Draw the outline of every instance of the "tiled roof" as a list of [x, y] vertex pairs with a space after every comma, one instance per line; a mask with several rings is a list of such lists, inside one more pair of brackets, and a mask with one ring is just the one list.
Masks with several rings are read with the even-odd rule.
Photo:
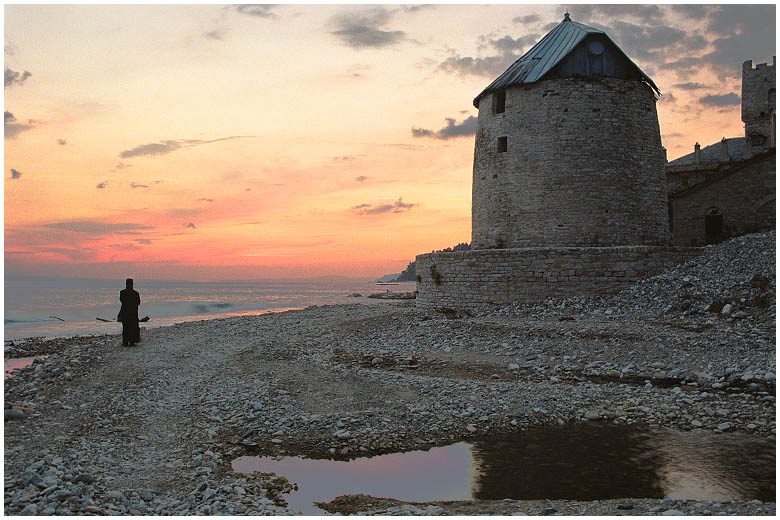
[[[742, 160], [745, 154], [745, 138], [726, 138], [728, 154], [730, 160]], [[701, 149], [701, 163], [716, 162], [720, 160], [721, 148], [721, 142], [717, 142]], [[694, 153], [690, 153], [667, 163], [667, 166], [683, 166], [695, 164]]]

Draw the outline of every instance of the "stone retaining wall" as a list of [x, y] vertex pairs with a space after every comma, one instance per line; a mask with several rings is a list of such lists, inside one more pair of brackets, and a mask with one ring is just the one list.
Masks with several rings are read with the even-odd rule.
[[643, 277], [651, 276], [701, 253], [701, 249], [658, 246], [619, 246], [615, 247], [585, 247], [488, 249], [459, 252], [444, 252], [423, 254], [416, 257], [417, 288], [418, 292], [416, 303], [418, 308], [447, 307], [458, 309], [476, 310], [517, 302], [530, 302], [581, 295], [612, 294]]

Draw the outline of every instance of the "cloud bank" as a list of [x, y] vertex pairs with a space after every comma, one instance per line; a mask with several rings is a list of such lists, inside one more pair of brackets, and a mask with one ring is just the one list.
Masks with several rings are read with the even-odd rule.
[[474, 116], [470, 116], [458, 124], [454, 118], [446, 118], [447, 125], [437, 131], [420, 128], [412, 128], [412, 133], [413, 137], [429, 137], [444, 140], [466, 136], [471, 136], [475, 135], [477, 126], [477, 118]]

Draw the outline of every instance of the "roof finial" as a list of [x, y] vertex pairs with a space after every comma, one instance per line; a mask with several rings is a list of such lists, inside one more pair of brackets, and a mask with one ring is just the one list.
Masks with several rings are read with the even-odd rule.
[[562, 21], [570, 21], [570, 18], [569, 13], [567, 10], [564, 15], [564, 20]]

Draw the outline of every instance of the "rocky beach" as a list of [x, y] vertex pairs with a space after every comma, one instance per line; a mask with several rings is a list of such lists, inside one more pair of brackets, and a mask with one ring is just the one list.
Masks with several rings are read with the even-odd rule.
[[[742, 236], [704, 249], [700, 256], [612, 296], [580, 298], [504, 307], [480, 314], [464, 314], [449, 308], [417, 312], [413, 299], [370, 305], [314, 306], [303, 310], [196, 322], [143, 330], [140, 345], [123, 349], [119, 334], [48, 340], [33, 338], [6, 344], [5, 358], [39, 358], [5, 380], [5, 513], [12, 515], [298, 514], [284, 500], [295, 485], [282, 475], [233, 472], [231, 461], [243, 455], [294, 455], [342, 460], [435, 447], [539, 428], [581, 423], [629, 425], [769, 440], [775, 439], [776, 309], [775, 232]], [[319, 507], [331, 513], [418, 515], [545, 514], [654, 514], [775, 515], [775, 503], [758, 500], [698, 500], [626, 497], [612, 500], [478, 500], [411, 504], [351, 493], [345, 488], [343, 496]]]

